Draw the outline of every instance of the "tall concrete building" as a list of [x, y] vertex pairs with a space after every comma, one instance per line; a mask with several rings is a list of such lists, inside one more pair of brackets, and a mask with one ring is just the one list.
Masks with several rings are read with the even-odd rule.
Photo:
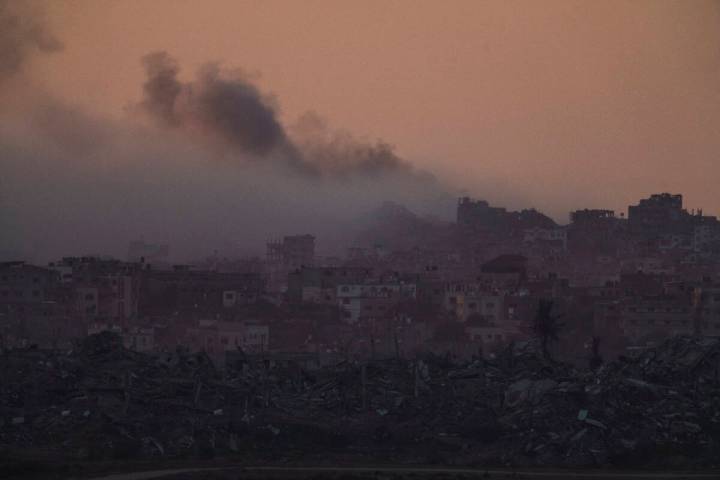
[[302, 235], [285, 236], [282, 240], [271, 241], [267, 243], [266, 268], [268, 290], [272, 292], [281, 292], [287, 289], [288, 274], [293, 271], [305, 266], [306, 267], [313, 266], [315, 262], [315, 236], [306, 234]]

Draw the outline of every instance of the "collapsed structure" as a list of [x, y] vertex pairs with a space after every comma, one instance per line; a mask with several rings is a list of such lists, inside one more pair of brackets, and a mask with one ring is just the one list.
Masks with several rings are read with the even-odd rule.
[[87, 338], [67, 353], [50, 353], [35, 349], [5, 351], [0, 360], [3, 384], [0, 394], [0, 451], [7, 465], [20, 453], [42, 452], [42, 458], [75, 461], [121, 459], [226, 457], [251, 461], [285, 461], [380, 462], [482, 466], [538, 466], [591, 467], [603, 466], [700, 468], [720, 465], [720, 340], [677, 337], [634, 358], [623, 358], [592, 370], [582, 370], [544, 358], [533, 342], [512, 344], [493, 360], [477, 359], [459, 364], [433, 354], [415, 358], [360, 362], [342, 361], [326, 366], [287, 357], [240, 354], [221, 374], [206, 355], [182, 352], [151, 355], [125, 350], [118, 335], [105, 332]]

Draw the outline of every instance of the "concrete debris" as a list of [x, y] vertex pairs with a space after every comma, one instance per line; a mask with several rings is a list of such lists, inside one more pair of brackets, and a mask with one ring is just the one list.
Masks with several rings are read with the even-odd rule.
[[574, 467], [595, 466], [708, 468], [720, 465], [720, 342], [677, 337], [634, 358], [623, 358], [593, 370], [582, 371], [544, 358], [538, 347], [531, 344], [513, 345], [493, 359], [459, 364], [431, 355], [410, 361], [397, 358], [359, 363], [349, 361], [311, 371], [282, 362], [254, 361], [250, 354], [240, 368], [218, 372], [206, 356], [179, 351], [154, 356], [126, 350], [115, 334], [103, 333], [88, 337], [70, 352], [46, 352], [35, 349], [6, 351], [0, 359], [3, 383], [0, 393], [0, 452], [32, 450], [71, 452], [77, 460], [133, 459], [238, 456], [256, 461], [299, 458], [322, 454], [326, 458], [345, 458], [349, 451], [372, 462], [386, 461], [429, 464]]

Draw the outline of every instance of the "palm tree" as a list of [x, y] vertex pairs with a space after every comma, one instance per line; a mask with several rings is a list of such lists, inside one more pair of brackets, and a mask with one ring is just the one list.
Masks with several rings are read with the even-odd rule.
[[550, 342], [559, 340], [559, 333], [565, 325], [557, 320], [562, 316], [552, 314], [553, 300], [540, 299], [533, 326], [533, 329], [536, 335], [540, 338], [543, 354], [546, 359], [552, 360], [548, 348]]
[[600, 338], [596, 336], [592, 336], [592, 353], [590, 358], [589, 365], [592, 370], [596, 370], [603, 364], [603, 360], [602, 356], [600, 352]]

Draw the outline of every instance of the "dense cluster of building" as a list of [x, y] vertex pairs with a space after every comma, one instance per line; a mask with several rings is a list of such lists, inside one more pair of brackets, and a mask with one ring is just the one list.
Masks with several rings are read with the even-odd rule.
[[510, 342], [524, 340], [536, 334], [534, 327], [540, 300], [552, 301], [552, 310], [563, 326], [552, 347], [554, 354], [570, 361], [585, 359], [593, 342], [608, 357], [648, 347], [672, 335], [720, 336], [720, 222], [714, 217], [683, 208], [682, 196], [663, 193], [643, 199], [619, 216], [610, 210], [578, 210], [570, 213], [570, 224], [560, 225], [536, 210], [511, 211], [467, 198], [459, 199], [456, 222], [441, 222], [418, 217], [401, 207], [385, 206], [374, 227], [342, 258], [318, 256], [313, 235], [288, 236], [268, 243], [266, 258], [234, 260], [214, 256], [187, 266], [166, 264], [168, 247], [132, 242], [127, 261], [97, 257], [68, 257], [41, 267], [18, 260], [0, 263], [0, 348], [68, 348], [76, 338], [107, 330], [121, 334], [127, 348], [147, 352], [186, 349], [205, 352], [221, 366], [238, 355], [296, 354], [298, 358], [411, 356], [424, 351], [461, 357], [488, 356]]

